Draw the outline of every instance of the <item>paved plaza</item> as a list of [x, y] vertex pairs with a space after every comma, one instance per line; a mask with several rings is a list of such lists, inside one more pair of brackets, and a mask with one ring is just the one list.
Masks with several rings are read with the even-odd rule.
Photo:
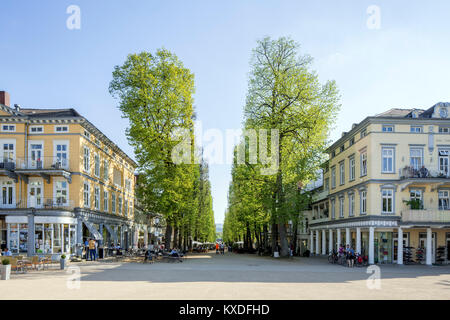
[[67, 271], [55, 270], [31, 271], [25, 274], [12, 274], [10, 281], [1, 281], [0, 299], [194, 299], [206, 300], [211, 299], [450, 299], [450, 266], [411, 266], [381, 265], [381, 289], [368, 289], [367, 280], [371, 275], [366, 272], [366, 268], [350, 268], [329, 264], [324, 257], [277, 259], [252, 255], [226, 254], [222, 256], [212, 254], [192, 254], [182, 263], [174, 263], [158, 262], [153, 264], [133, 263], [95, 262], [72, 263], [71, 266], [78, 266], [81, 273], [79, 285], [69, 280], [70, 275]]

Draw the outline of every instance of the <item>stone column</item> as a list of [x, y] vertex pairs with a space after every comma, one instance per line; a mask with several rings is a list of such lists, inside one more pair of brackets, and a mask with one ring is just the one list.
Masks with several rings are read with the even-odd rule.
[[310, 239], [309, 248], [310, 254], [313, 254], [314, 252], [314, 241], [313, 232], [311, 229], [310, 234]]
[[80, 217], [78, 217], [77, 220], [76, 236], [77, 250], [77, 254], [80, 258], [82, 256], [83, 244], [83, 236], [82, 238], [83, 232], [82, 234], [83, 223]]
[[398, 243], [397, 260], [397, 264], [402, 265], [403, 263], [403, 231], [401, 227], [399, 227], [398, 230]]
[[[99, 230], [98, 230], [100, 234], [102, 237], [103, 239], [103, 224], [99, 224]], [[104, 243], [104, 239], [97, 241], [99, 242], [98, 244], [99, 248], [101, 245], [102, 247]]]
[[369, 227], [369, 252], [368, 254], [369, 264], [374, 264], [374, 227]]
[[338, 228], [337, 231], [337, 251], [338, 251], [341, 245], [341, 229]]
[[361, 254], [361, 228], [357, 227], [356, 230], [356, 251], [357, 253]]
[[345, 242], [346, 240], [346, 247], [348, 244], [349, 246], [351, 241], [350, 238], [350, 228], [347, 228], [345, 229], [346, 233], [346, 237]]
[[27, 248], [27, 256], [33, 256], [35, 253], [35, 233], [34, 214], [32, 213], [31, 212], [28, 216], [28, 229]]
[[324, 228], [322, 231], [322, 255], [326, 255], [326, 231]]
[[319, 232], [320, 231], [316, 230], [316, 241], [315, 248], [315, 252], [318, 256], [320, 254], [319, 243]]
[[330, 255], [333, 251], [333, 230], [331, 229], [329, 229], [329, 253]]
[[432, 265], [432, 230], [431, 228], [427, 228], [426, 248], [426, 265]]

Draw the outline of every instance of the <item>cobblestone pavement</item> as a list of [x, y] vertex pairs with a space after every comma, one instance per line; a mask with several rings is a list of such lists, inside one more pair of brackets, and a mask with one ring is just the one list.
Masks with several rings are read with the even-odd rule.
[[[92, 262], [72, 263], [68, 271], [56, 270], [56, 264], [53, 270], [31, 271], [25, 274], [12, 273], [10, 281], [1, 281], [0, 299], [450, 299], [450, 266], [408, 266], [380, 265], [381, 288], [376, 289], [376, 283], [368, 278], [374, 275], [367, 272], [367, 268], [347, 268], [342, 266], [329, 264], [324, 257], [280, 259], [250, 255], [226, 254], [222, 256], [213, 254], [192, 254], [182, 263], [159, 262], [152, 264], [106, 262]], [[70, 273], [80, 271], [80, 281], [76, 282], [69, 280], [77, 276]]]

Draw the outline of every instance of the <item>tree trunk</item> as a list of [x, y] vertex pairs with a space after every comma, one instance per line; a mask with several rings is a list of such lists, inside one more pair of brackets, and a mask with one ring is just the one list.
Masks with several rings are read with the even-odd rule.
[[276, 251], [277, 251], [278, 237], [278, 228], [277, 224], [274, 223], [272, 224], [271, 239], [272, 253]]
[[178, 244], [178, 227], [174, 227], [173, 246], [174, 247], [176, 247]]
[[167, 251], [170, 247], [171, 248], [172, 229], [172, 226], [168, 223], [167, 223], [165, 235], [165, 247]]

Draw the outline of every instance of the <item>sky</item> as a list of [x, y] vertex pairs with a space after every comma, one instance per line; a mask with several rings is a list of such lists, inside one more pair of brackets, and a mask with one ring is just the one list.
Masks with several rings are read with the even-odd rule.
[[[242, 112], [246, 96], [250, 57], [257, 40], [267, 36], [274, 38], [287, 35], [301, 44], [300, 53], [314, 57], [313, 67], [322, 82], [332, 79], [336, 81], [340, 91], [342, 106], [330, 137], [333, 142], [354, 123], [392, 108], [428, 108], [438, 102], [450, 102], [450, 34], [450, 1], [373, 1], [227, 0], [138, 0], [32, 1], [0, 0], [0, 89], [10, 92], [12, 104], [19, 104], [23, 107], [53, 108], [72, 107], [88, 119], [133, 158], [133, 150], [128, 144], [125, 132], [128, 122], [117, 108], [117, 101], [110, 96], [108, 88], [114, 66], [122, 64], [128, 54], [144, 51], [154, 52], [159, 48], [164, 47], [176, 54], [195, 75], [195, 109], [204, 131], [214, 128], [225, 135], [227, 129], [237, 130], [242, 127]], [[230, 164], [210, 165], [214, 213], [217, 224], [223, 222], [230, 179]], [[66, 9], [71, 5], [77, 5], [80, 10], [80, 29], [69, 29], [66, 22], [73, 14]]]

